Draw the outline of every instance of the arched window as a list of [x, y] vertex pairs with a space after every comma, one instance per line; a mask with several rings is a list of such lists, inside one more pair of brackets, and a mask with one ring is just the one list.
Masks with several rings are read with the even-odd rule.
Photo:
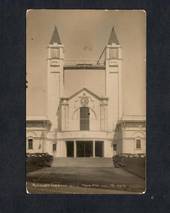
[[30, 138], [28, 140], [28, 149], [31, 150], [33, 149], [33, 140], [34, 139]]
[[51, 58], [59, 58], [59, 49], [53, 48], [51, 50]]
[[111, 48], [109, 54], [110, 52], [109, 56], [110, 54], [110, 59], [117, 59], [118, 57], [118, 49], [116, 48]]
[[80, 107], [80, 130], [89, 130], [89, 116], [90, 118], [89, 108], [87, 107]]

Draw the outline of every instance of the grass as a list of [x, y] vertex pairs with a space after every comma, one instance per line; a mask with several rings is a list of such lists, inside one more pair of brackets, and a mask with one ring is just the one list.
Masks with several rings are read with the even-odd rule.
[[146, 168], [145, 163], [145, 158], [127, 158], [126, 161], [126, 166], [123, 168], [126, 170], [129, 172], [130, 172], [142, 178], [145, 178], [145, 166]]

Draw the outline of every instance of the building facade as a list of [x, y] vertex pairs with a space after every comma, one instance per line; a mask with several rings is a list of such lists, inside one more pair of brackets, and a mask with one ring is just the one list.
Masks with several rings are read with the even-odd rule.
[[[47, 95], [46, 93], [47, 113], [45, 117], [27, 117], [26, 142], [26, 151], [29, 153], [46, 152], [56, 157], [103, 157], [110, 158], [119, 153], [129, 153], [134, 154], [145, 153], [146, 140], [145, 131], [145, 117], [139, 116], [124, 116], [122, 102], [122, 71], [121, 67], [122, 63], [121, 47], [113, 27], [108, 43], [104, 49], [102, 55], [104, 62], [100, 63], [100, 59], [97, 63], [65, 63], [64, 56], [64, 47], [61, 42], [56, 26], [48, 47], [47, 78]], [[75, 78], [72, 84], [76, 84], [76, 74], [81, 75], [85, 83], [81, 84], [75, 92], [70, 92], [65, 79], [65, 73], [74, 74]], [[93, 89], [95, 84], [98, 84], [99, 90]], [[98, 79], [99, 73], [103, 77], [99, 80]]]

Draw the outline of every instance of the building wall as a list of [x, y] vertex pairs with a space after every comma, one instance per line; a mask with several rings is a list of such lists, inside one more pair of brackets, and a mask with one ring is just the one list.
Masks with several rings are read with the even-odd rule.
[[[43, 138], [43, 131], [39, 130], [32, 130], [30, 131], [31, 130], [27, 131], [26, 140], [26, 152], [29, 153], [40, 153], [44, 152], [45, 146], [44, 148], [45, 142], [45, 140]], [[33, 144], [33, 148], [32, 149], [28, 149], [28, 140], [31, 139], [32, 139]]]
[[109, 158], [113, 157], [113, 144], [111, 140], [105, 140], [104, 143], [104, 157], [108, 157]]
[[[81, 69], [74, 65], [69, 71], [68, 66], [64, 66], [64, 58], [63, 45], [53, 43], [48, 46], [48, 58], [47, 81], [47, 116], [52, 124], [51, 129], [47, 130], [45, 135], [41, 134], [44, 132], [34, 128], [27, 131], [27, 140], [33, 137], [33, 150], [29, 150], [26, 146], [28, 152], [48, 152], [48, 153], [58, 157], [66, 157], [66, 146], [65, 142], [69, 139], [74, 140], [97, 140], [104, 141], [104, 157], [111, 157], [118, 153], [130, 153], [134, 154], [139, 153], [145, 153], [146, 149], [146, 142], [145, 127], [142, 122], [136, 121], [137, 123], [122, 119], [122, 95], [121, 48], [118, 43], [114, 43], [107, 45], [105, 53], [105, 68], [102, 64], [101, 68], [93, 66], [89, 69]], [[83, 106], [81, 102], [83, 95], [87, 96], [88, 102], [85, 106], [89, 107], [90, 111], [90, 127], [89, 131], [80, 131], [80, 107]], [[141, 148], [136, 148], [136, 141], [141, 140]], [[116, 57], [112, 57], [110, 52], [114, 50], [117, 52]], [[56, 144], [56, 151], [53, 150], [53, 144]], [[117, 150], [113, 150], [113, 145], [117, 146]], [[83, 88], [87, 90], [78, 91]], [[77, 81], [74, 86], [72, 83]], [[91, 92], [87, 92], [88, 88]], [[78, 92], [75, 96], [74, 92]]]
[[[117, 153], [128, 153], [135, 154], [146, 153], [146, 132], [145, 123], [144, 121], [136, 122], [138, 121], [131, 123], [133, 122], [128, 123], [128, 122], [123, 123], [123, 121], [122, 121], [117, 130], [117, 135], [115, 139], [115, 140], [117, 144]], [[137, 140], [140, 140], [141, 144], [141, 148], [137, 148], [136, 146]]]
[[[122, 122], [114, 133], [110, 133], [99, 131], [72, 131], [58, 132], [45, 130], [43, 129], [27, 128], [26, 142], [26, 153], [39, 153], [46, 152], [53, 155], [57, 157], [66, 157], [66, 143], [64, 142], [71, 140], [71, 141], [80, 140], [100, 141], [104, 141], [104, 157], [112, 157], [117, 154], [127, 153], [134, 154], [146, 153], [146, 136], [144, 122], [138, 122], [130, 125], [126, 124]], [[28, 149], [28, 139], [33, 139], [33, 149]], [[141, 141], [141, 148], [136, 148], [136, 143], [137, 139]], [[117, 150], [113, 150], [113, 144], [117, 145]], [[56, 151], [53, 151], [53, 144], [56, 144]]]
[[[140, 153], [145, 153], [146, 151], [146, 142], [145, 129], [143, 128], [135, 127], [127, 128], [129, 127], [125, 128], [123, 136], [123, 143], [122, 150], [123, 148], [123, 153], [131, 153], [135, 154]], [[136, 140], [138, 140], [138, 138], [141, 142], [141, 148], [136, 148]]]
[[64, 140], [58, 140], [57, 143], [57, 151], [53, 154], [57, 157], [66, 157], [66, 144]]
[[86, 88], [93, 92], [99, 96], [105, 96], [105, 69], [70, 69], [66, 68], [68, 69], [64, 69], [64, 96], [66, 97], [70, 97], [70, 96], [83, 88]]
[[[57, 143], [57, 150], [55, 153], [53, 152], [50, 153], [52, 154], [56, 157], [67, 157], [66, 142], [66, 140], [58, 140]], [[103, 143], [104, 141], [103, 152], [103, 157], [107, 157], [105, 158], [109, 157], [107, 158], [113, 157], [113, 145], [111, 140], [104, 140]], [[94, 141], [98, 141], [98, 139], [93, 139]]]
[[84, 97], [88, 99], [88, 104], [86, 105], [89, 109], [89, 114], [90, 112], [89, 119], [89, 130], [92, 131], [100, 131], [101, 129], [101, 123], [102, 121], [102, 128], [104, 131], [105, 127], [105, 121], [103, 120], [101, 121], [101, 113], [103, 117], [103, 119], [107, 119], [106, 118], [105, 114], [107, 113], [105, 111], [101, 112], [101, 101], [96, 98], [95, 98], [90, 94], [83, 90], [82, 92], [81, 92], [71, 99], [67, 101], [68, 100], [64, 100], [61, 104], [60, 116], [63, 117], [60, 119], [62, 123], [61, 126], [61, 131], [79, 131], [80, 129], [80, 107], [82, 106], [81, 101]]

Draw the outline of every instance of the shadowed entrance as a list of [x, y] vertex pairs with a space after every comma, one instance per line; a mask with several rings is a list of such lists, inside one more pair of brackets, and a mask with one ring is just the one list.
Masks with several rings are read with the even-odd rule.
[[92, 157], [93, 155], [93, 141], [76, 141], [77, 149], [77, 157]]
[[94, 141], [66, 141], [66, 149], [67, 157], [100, 157], [104, 157], [104, 142], [102, 141], [96, 141], [92, 140]]
[[66, 142], [67, 150], [67, 157], [74, 157], [74, 141], [68, 141]]

